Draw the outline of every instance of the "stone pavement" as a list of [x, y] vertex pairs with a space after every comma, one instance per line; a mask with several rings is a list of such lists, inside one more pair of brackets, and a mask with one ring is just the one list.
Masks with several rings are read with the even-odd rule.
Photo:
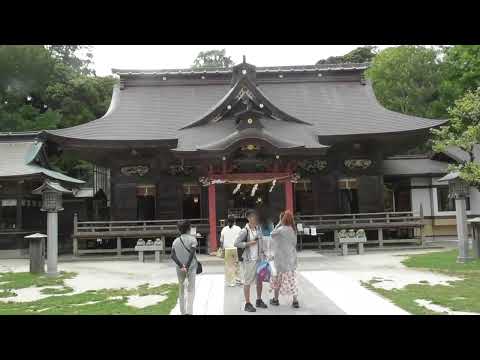
[[[331, 271], [301, 271], [297, 273], [298, 279], [300, 309], [295, 309], [291, 307], [292, 298], [280, 296], [280, 306], [269, 306], [269, 300], [273, 295], [269, 290], [268, 284], [264, 284], [262, 299], [268, 304], [268, 309], [259, 309], [254, 313], [248, 313], [243, 310], [244, 306], [243, 290], [242, 286], [230, 287], [224, 285], [224, 278], [222, 274], [203, 274], [197, 277], [196, 286], [196, 292], [194, 304], [194, 315], [345, 315], [408, 315], [408, 313], [376, 294], [364, 288], [356, 281]], [[252, 304], [256, 298], [256, 289], [252, 286], [251, 291]], [[179, 315], [178, 303], [176, 308], [172, 311], [171, 315]]]
[[[316, 315], [341, 315], [346, 314], [336, 304], [327, 297], [305, 278], [302, 274], [298, 274], [299, 299], [300, 307], [298, 310], [291, 307], [292, 298], [281, 296], [279, 298], [280, 306], [271, 306], [268, 301], [273, 297], [273, 293], [269, 291], [269, 284], [264, 284], [262, 295], [264, 302], [268, 305], [268, 309], [259, 309], [254, 313], [248, 313], [244, 311], [244, 299], [242, 287], [226, 287], [224, 294], [224, 314], [227, 315]], [[256, 289], [251, 288], [251, 294], [252, 304], [256, 298]]]
[[[406, 254], [430, 252], [435, 250], [409, 250], [358, 255], [340, 256], [333, 254], [319, 254], [313, 251], [304, 251], [299, 253], [299, 293], [300, 309], [290, 308], [291, 299], [280, 298], [281, 307], [270, 307], [265, 310], [260, 309], [256, 314], [293, 314], [297, 315], [334, 314], [403, 314], [406, 313], [382, 297], [362, 287], [361, 281], [376, 280], [373, 286], [390, 289], [427, 281], [431, 284], [444, 284], [456, 279], [446, 275], [427, 271], [407, 268], [400, 263]], [[105, 288], [131, 288], [147, 283], [155, 286], [168, 282], [177, 282], [174, 264], [168, 258], [158, 264], [150, 260], [144, 263], [130, 260], [118, 261], [112, 259], [108, 261], [60, 261], [59, 269], [63, 271], [73, 271], [78, 273], [77, 278], [66, 280], [66, 284], [74, 289], [74, 293]], [[213, 257], [201, 256], [204, 266], [204, 273], [197, 277], [194, 307], [194, 314], [246, 314], [243, 310], [243, 291], [241, 287], [226, 288], [224, 284], [222, 259]], [[0, 272], [13, 271], [28, 271], [28, 259], [1, 259], [0, 264]], [[46, 296], [32, 290], [36, 289], [25, 289], [25, 293], [13, 298], [12, 301], [32, 301]], [[266, 286], [262, 298], [267, 304], [271, 296]], [[256, 290], [251, 288], [251, 298], [256, 299]], [[178, 308], [171, 313], [178, 313]]]

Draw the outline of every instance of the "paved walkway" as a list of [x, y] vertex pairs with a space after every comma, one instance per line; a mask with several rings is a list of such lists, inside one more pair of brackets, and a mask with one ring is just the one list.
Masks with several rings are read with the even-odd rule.
[[[291, 299], [280, 298], [281, 306], [258, 311], [254, 314], [303, 314], [308, 315], [325, 314], [407, 314], [382, 297], [362, 287], [361, 281], [375, 280], [374, 286], [389, 289], [401, 288], [407, 285], [428, 282], [432, 285], [444, 284], [457, 279], [443, 274], [407, 268], [400, 263], [406, 254], [429, 252], [433, 250], [368, 253], [364, 255], [339, 256], [319, 254], [313, 251], [306, 251], [299, 253], [299, 293], [300, 309], [293, 309], [290, 305]], [[105, 288], [132, 288], [146, 283], [155, 286], [165, 283], [173, 283], [177, 281], [175, 268], [172, 262], [167, 259], [159, 264], [150, 261], [143, 263], [136, 261], [96, 261], [60, 262], [59, 266], [60, 270], [77, 272], [79, 276], [65, 281], [67, 285], [74, 289], [74, 293]], [[246, 314], [243, 310], [243, 291], [241, 287], [225, 288], [223, 273], [223, 260], [212, 257], [202, 256], [205, 273], [197, 277], [196, 288], [196, 298], [194, 304], [194, 314]], [[28, 259], [1, 259], [0, 264], [0, 272], [15, 271], [28, 271]], [[20, 293], [11, 301], [32, 301], [46, 296], [37, 293]], [[271, 296], [266, 286], [262, 298], [267, 303]], [[256, 299], [256, 292], [254, 287], [251, 291], [251, 298]], [[177, 307], [172, 314], [178, 313]]]
[[[266, 309], [259, 309], [254, 313], [247, 313], [243, 310], [244, 304], [243, 287], [225, 287], [223, 274], [203, 274], [197, 277], [196, 286], [196, 293], [194, 305], [194, 315], [345, 315], [408, 315], [408, 313], [376, 294], [364, 288], [356, 281], [331, 271], [300, 271], [298, 275], [300, 309], [292, 309], [291, 304], [292, 298], [280, 296], [280, 306], [270, 306]], [[261, 297], [267, 304], [272, 295], [266, 283]], [[256, 291], [252, 286], [251, 293], [251, 300], [256, 299]], [[172, 311], [172, 315], [179, 315], [178, 303], [176, 308]]]

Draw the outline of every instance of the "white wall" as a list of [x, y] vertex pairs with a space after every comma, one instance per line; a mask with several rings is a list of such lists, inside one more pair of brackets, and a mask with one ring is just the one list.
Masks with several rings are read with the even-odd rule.
[[[420, 189], [412, 189], [411, 192], [412, 202], [411, 200], [412, 206], [412, 210], [418, 214], [419, 214], [421, 204], [423, 208], [423, 216], [432, 216], [430, 193], [431, 190], [427, 188], [422, 188]], [[430, 186], [430, 178], [411, 178], [411, 187], [420, 186]]]

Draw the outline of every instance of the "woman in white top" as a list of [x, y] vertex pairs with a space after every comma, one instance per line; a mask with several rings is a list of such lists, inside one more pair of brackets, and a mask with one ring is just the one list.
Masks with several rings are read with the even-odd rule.
[[229, 216], [227, 221], [227, 225], [222, 229], [221, 234], [220, 241], [224, 250], [225, 266], [225, 283], [230, 286], [234, 286], [238, 283], [240, 283], [238, 276], [240, 272], [239, 269], [239, 265], [237, 251], [236, 247], [233, 245], [241, 230], [239, 226], [235, 225], [235, 219], [233, 216]]

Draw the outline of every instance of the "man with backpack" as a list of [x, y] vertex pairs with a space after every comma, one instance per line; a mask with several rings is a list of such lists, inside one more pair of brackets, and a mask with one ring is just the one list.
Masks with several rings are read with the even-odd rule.
[[[233, 245], [238, 249], [238, 257], [242, 264], [244, 281], [245, 311], [250, 312], [255, 312], [257, 308], [268, 308], [261, 298], [263, 284], [257, 277], [257, 268], [259, 263], [263, 258], [262, 233], [258, 223], [256, 213], [252, 210], [248, 210], [246, 213], [246, 217], [248, 222], [239, 234]], [[252, 283], [256, 282], [257, 295], [256, 308], [250, 303], [250, 288]]]

